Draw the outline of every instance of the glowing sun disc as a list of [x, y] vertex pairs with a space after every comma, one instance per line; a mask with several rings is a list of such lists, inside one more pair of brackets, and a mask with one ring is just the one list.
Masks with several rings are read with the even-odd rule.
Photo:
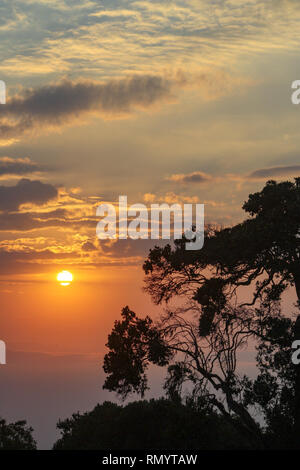
[[73, 280], [73, 274], [68, 271], [63, 271], [57, 274], [57, 280], [60, 284], [62, 286], [69, 286], [70, 284]]

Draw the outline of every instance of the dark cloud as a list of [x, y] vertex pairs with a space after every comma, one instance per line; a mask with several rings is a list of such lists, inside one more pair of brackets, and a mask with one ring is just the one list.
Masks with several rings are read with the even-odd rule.
[[105, 118], [117, 118], [133, 112], [138, 109], [146, 109], [162, 103], [173, 101], [179, 89], [190, 88], [197, 88], [205, 99], [214, 99], [235, 89], [238, 83], [245, 83], [238, 77], [233, 77], [217, 69], [212, 69], [202, 74], [186, 74], [179, 70], [175, 73], [164, 75], [137, 74], [124, 78], [110, 80], [106, 82], [84, 81], [75, 81], [65, 80], [33, 89], [25, 89], [20, 94], [8, 99], [6, 105], [1, 107], [0, 118], [0, 138], [8, 143], [19, 137], [27, 131], [47, 131], [54, 128], [82, 122], [78, 120], [82, 115], [94, 113]]
[[176, 174], [172, 175], [169, 177], [167, 177], [167, 180], [179, 183], [203, 183], [208, 181], [211, 180], [211, 176], [202, 172], [198, 171], [195, 172], [187, 174]]
[[33, 162], [28, 158], [20, 158], [0, 157], [0, 176], [7, 175], [14, 175], [18, 176], [23, 175], [34, 173], [43, 169]]
[[172, 81], [159, 76], [143, 75], [138, 75], [117, 80], [112, 80], [105, 83], [87, 82], [74, 82], [66, 80], [57, 84], [48, 85], [37, 89], [25, 90], [22, 95], [13, 97], [1, 110], [0, 119], [0, 136], [4, 139], [9, 139], [17, 137], [25, 131], [42, 127], [60, 126], [76, 120], [82, 113], [97, 112], [106, 116], [116, 116], [128, 113], [136, 108], [146, 108], [171, 96]]
[[292, 175], [296, 177], [300, 175], [300, 165], [292, 165], [290, 166], [282, 166], [266, 168], [257, 170], [253, 172], [248, 175], [248, 178], [253, 179], [262, 179], [280, 176], [291, 175]]
[[94, 243], [90, 241], [87, 241], [81, 245], [83, 246], [81, 247], [84, 252], [89, 252], [96, 251], [97, 249], [97, 248]]
[[21, 179], [15, 186], [0, 186], [0, 210], [5, 211], [13, 211], [18, 209], [23, 203], [31, 203], [41, 205], [48, 202], [48, 201], [57, 197], [58, 193], [57, 189], [52, 185], [43, 183], [39, 181], [32, 181], [28, 179]]

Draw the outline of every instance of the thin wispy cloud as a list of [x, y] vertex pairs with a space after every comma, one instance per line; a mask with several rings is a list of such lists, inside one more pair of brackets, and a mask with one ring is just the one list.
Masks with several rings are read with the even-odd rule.
[[[235, 0], [213, 3], [208, 0], [173, 0], [168, 2], [119, 0], [112, 2], [100, 2], [86, 0], [81, 2], [33, 1], [19, 0], [13, 3], [8, 1], [1, 2], [0, 49], [2, 60], [0, 67], [1, 73], [24, 75], [51, 75], [56, 78], [58, 73], [71, 73], [76, 76], [83, 75], [81, 62], [85, 64], [86, 77], [101, 75], [107, 78], [131, 70], [141, 73], [155, 72], [160, 74], [166, 63], [175, 69], [184, 60], [189, 70], [195, 68], [197, 64], [201, 66], [217, 63], [221, 66], [227, 66], [236, 62], [239, 56], [245, 53], [259, 53], [263, 47], [269, 51], [298, 48], [295, 32], [299, 23], [300, 16], [297, 2], [292, 0], [272, 0], [265, 2], [258, 0]], [[13, 43], [19, 46], [17, 51], [9, 46]]]
[[267, 168], [259, 169], [252, 172], [248, 175], [249, 180], [250, 179], [263, 179], [277, 177], [289, 176], [293, 176], [297, 177], [300, 176], [300, 165], [292, 165], [288, 166], [279, 166]]
[[4, 156], [0, 158], [0, 176], [20, 176], [37, 173], [43, 171], [43, 167], [34, 162], [27, 157], [23, 158], [13, 158]]

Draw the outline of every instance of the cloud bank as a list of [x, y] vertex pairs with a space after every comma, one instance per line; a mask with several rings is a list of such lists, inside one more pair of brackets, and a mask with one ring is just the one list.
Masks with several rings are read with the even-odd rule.
[[44, 204], [57, 197], [58, 193], [57, 189], [53, 185], [40, 182], [41, 181], [32, 181], [28, 179], [21, 179], [15, 186], [0, 186], [0, 211], [11, 211], [18, 210], [22, 204], [29, 203], [40, 205]]

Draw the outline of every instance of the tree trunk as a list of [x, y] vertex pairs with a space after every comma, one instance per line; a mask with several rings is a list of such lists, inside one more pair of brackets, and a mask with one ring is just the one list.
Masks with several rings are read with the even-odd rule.
[[251, 448], [255, 449], [264, 450], [264, 445], [261, 434], [258, 427], [254, 431], [251, 425], [250, 428], [243, 423], [242, 419], [235, 419], [233, 417], [230, 413], [226, 411], [224, 405], [215, 398], [212, 401], [216, 406], [230, 425], [236, 429], [238, 433], [240, 433], [249, 441]]
[[248, 437], [254, 446], [254, 448], [263, 449], [264, 445], [260, 428], [259, 426], [252, 417], [244, 406], [236, 402], [233, 398], [229, 390], [227, 391], [224, 390], [226, 394], [226, 399], [229, 409], [233, 411], [240, 419], [242, 424], [241, 428], [247, 433]]

